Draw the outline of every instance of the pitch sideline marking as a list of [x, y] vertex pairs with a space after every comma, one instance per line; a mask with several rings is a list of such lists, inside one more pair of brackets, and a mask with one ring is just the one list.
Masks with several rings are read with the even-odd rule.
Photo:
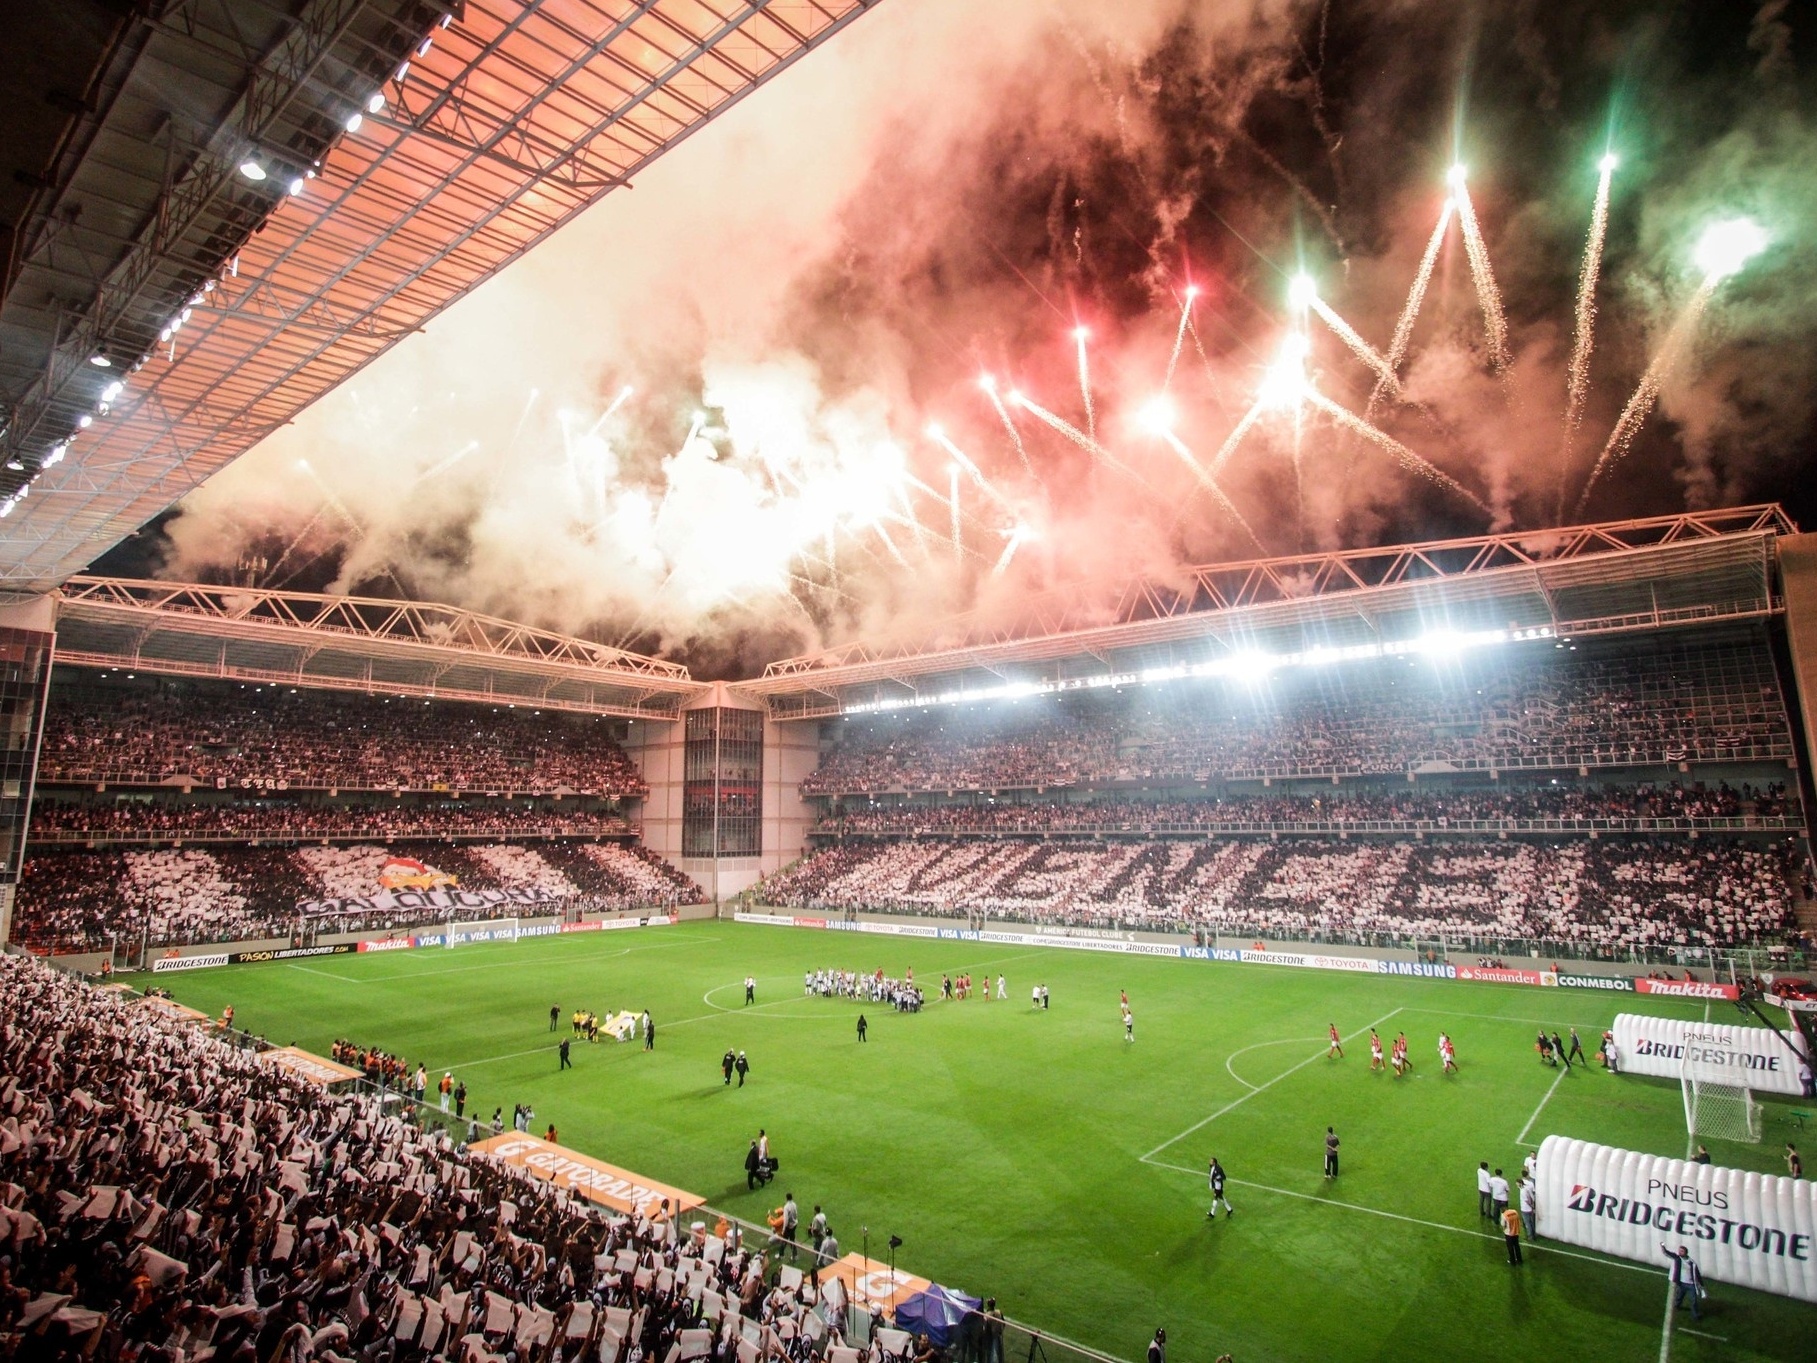
[[[1441, 1223], [1390, 1211], [1236, 1178], [1229, 1178], [1228, 1182], [1260, 1191], [1358, 1212], [1428, 1228], [1490, 1241], [1499, 1241], [1504, 1237], [1463, 1227]], [[1616, 1267], [1649, 1274], [1657, 1271], [1644, 1265], [1567, 1250], [1551, 1244], [1529, 1241], [1525, 1247], [1601, 1265]], [[1191, 1175], [1196, 1178], [1204, 1176], [1201, 1171], [1150, 1159], [1150, 1166]]]
[[1527, 1143], [1525, 1138], [1550, 1100], [1565, 1074], [1570, 1072], [1569, 1067], [1560, 1070], [1517, 1137], [1515, 1144], [1525, 1146]]
[[[1324, 1053], [1316, 1053], [1232, 1101], [1179, 1134], [1161, 1143], [1139, 1158], [1143, 1162], [1153, 1162], [1153, 1156], [1184, 1139], [1264, 1091], [1321, 1058]], [[1341, 1040], [1348, 1041], [1353, 1040], [1401, 1013], [1403, 1009], [1398, 1007]]]
[[1316, 1042], [1322, 1039], [1317, 1037], [1309, 1038], [1289, 1038], [1259, 1043], [1239, 1050], [1230, 1054], [1225, 1061], [1227, 1071], [1234, 1080], [1248, 1089], [1255, 1090], [1258, 1086], [1250, 1083], [1237, 1075], [1232, 1067], [1232, 1061], [1239, 1056], [1252, 1051], [1276, 1045]]

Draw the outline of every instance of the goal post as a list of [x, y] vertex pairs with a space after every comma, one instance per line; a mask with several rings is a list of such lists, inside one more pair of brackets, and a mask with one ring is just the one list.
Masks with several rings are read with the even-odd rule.
[[1719, 1139], [1737, 1143], [1759, 1143], [1762, 1138], [1761, 1107], [1747, 1087], [1728, 1083], [1714, 1082], [1704, 1077], [1697, 1066], [1687, 1061], [1681, 1065], [1681, 1084], [1688, 1136]]

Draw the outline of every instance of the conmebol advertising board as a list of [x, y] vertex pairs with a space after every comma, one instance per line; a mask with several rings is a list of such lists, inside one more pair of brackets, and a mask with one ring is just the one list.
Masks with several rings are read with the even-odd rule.
[[1617, 1015], [1613, 1027], [1622, 1071], [1677, 1079], [1685, 1076], [1707, 1083], [1732, 1085], [1760, 1092], [1803, 1094], [1798, 1077], [1798, 1058], [1779, 1034], [1765, 1028], [1624, 1014]]
[[1538, 1231], [1542, 1236], [1669, 1269], [1660, 1245], [1688, 1248], [1705, 1277], [1817, 1303], [1817, 1183], [1622, 1150], [1551, 1134], [1538, 1154]]

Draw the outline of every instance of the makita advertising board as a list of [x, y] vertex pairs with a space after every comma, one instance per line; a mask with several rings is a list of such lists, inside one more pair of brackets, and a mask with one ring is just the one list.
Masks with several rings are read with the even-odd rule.
[[1817, 1303], [1817, 1183], [1617, 1149], [1550, 1134], [1538, 1153], [1538, 1232], [1544, 1237], [1669, 1269], [1662, 1247], [1687, 1247], [1705, 1277]]
[[1616, 1016], [1613, 1027], [1622, 1071], [1675, 1079], [1687, 1077], [1708, 1083], [1731, 1085], [1757, 1091], [1802, 1095], [1798, 1074], [1799, 1058], [1779, 1035], [1766, 1028], [1652, 1017], [1623, 1013]]

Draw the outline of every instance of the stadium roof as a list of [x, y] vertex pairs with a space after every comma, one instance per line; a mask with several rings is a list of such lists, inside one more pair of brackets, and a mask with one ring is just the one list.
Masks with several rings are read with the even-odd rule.
[[991, 693], [1006, 687], [1091, 685], [1110, 679], [1231, 663], [1253, 654], [1273, 656], [1411, 644], [1441, 636], [1542, 631], [1558, 637], [1625, 632], [1760, 617], [1781, 609], [1775, 589], [1774, 539], [1797, 529], [1777, 504], [1728, 510], [1206, 566], [1187, 570], [1175, 582], [1133, 582], [1109, 611], [1057, 594], [1036, 600], [1021, 618], [960, 617], [920, 645], [857, 643], [771, 664], [762, 677], [737, 688], [762, 699], [775, 719], [808, 718], [867, 708]]
[[706, 689], [680, 665], [446, 606], [289, 592], [78, 576], [57, 593], [57, 664], [323, 688], [511, 704], [638, 718], [673, 719], [685, 701]]
[[22, 468], [0, 477], [0, 498], [31, 485], [0, 521], [0, 587], [40, 592], [58, 584], [670, 148], [876, 4], [877, 0], [155, 0], [124, 18], [72, 108], [80, 108], [16, 237], [21, 265], [0, 302], [2, 452]]

